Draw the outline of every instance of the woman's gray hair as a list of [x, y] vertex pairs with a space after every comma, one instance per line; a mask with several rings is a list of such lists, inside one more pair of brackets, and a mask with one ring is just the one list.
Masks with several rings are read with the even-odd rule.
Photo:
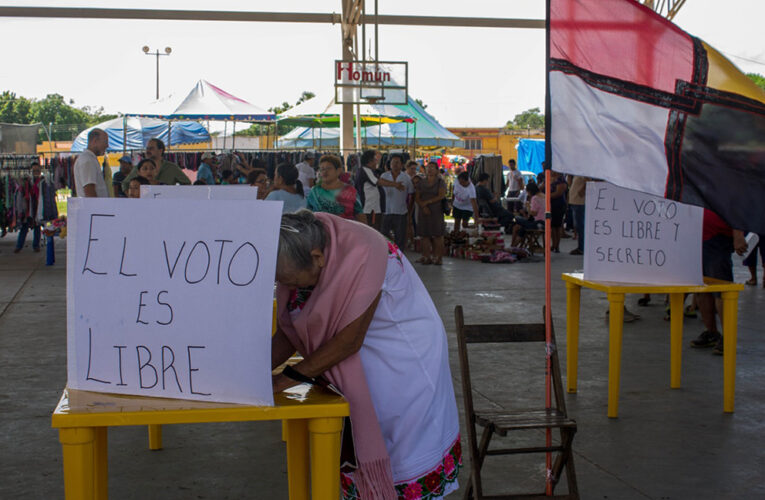
[[311, 268], [313, 260], [310, 252], [317, 248], [323, 251], [328, 241], [329, 237], [326, 229], [321, 221], [317, 219], [311, 211], [302, 209], [294, 213], [287, 213], [282, 216], [279, 238], [277, 265], [280, 269], [284, 265], [296, 270]]

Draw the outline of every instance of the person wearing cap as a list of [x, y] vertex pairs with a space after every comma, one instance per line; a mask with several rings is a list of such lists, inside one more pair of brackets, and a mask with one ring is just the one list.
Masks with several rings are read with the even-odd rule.
[[112, 183], [115, 197], [119, 197], [123, 198], [128, 197], [127, 192], [122, 190], [122, 183], [127, 177], [131, 171], [133, 166], [132, 163], [132, 158], [128, 155], [124, 155], [119, 160], [119, 169], [112, 177]]
[[204, 152], [201, 158], [201, 163], [197, 171], [197, 180], [204, 181], [206, 185], [215, 185], [214, 169], [217, 163], [216, 157], [211, 152]]
[[[153, 159], [158, 168], [157, 172], [155, 177], [158, 183], [166, 185], [174, 185], [178, 184], [185, 185], [190, 185], [191, 181], [177, 164], [164, 159], [165, 145], [159, 138], [153, 138], [148, 141], [145, 158]], [[129, 181], [138, 175], [138, 170], [136, 166], [122, 183], [122, 190], [126, 192], [129, 187]]]
[[312, 188], [315, 184], [316, 174], [314, 167], [315, 157], [315, 153], [312, 151], [307, 151], [303, 156], [303, 161], [297, 164], [296, 167], [298, 169], [299, 175], [298, 179], [302, 184], [305, 196], [307, 196]]

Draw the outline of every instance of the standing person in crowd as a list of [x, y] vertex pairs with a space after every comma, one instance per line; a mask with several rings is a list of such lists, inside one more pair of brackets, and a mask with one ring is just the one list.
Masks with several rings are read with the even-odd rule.
[[[151, 138], [146, 147], [146, 157], [152, 159], [157, 167], [155, 178], [158, 183], [166, 185], [174, 185], [178, 184], [185, 185], [190, 185], [191, 181], [177, 164], [164, 159], [165, 145], [160, 139]], [[139, 174], [135, 167], [122, 184], [123, 190], [127, 189], [129, 184], [129, 180]]]
[[[361, 167], [358, 171], [355, 186], [361, 198], [364, 213], [368, 224], [379, 231], [381, 227], [384, 203], [382, 187], [392, 187], [402, 191], [406, 190], [403, 182], [393, 182], [386, 180], [380, 178], [377, 170], [379, 166], [379, 162], [378, 151], [372, 150], [368, 150], [361, 154]], [[399, 162], [403, 162], [403, 156], [399, 153], [395, 153], [390, 156], [391, 160], [398, 158]]]
[[316, 182], [317, 174], [314, 168], [315, 154], [313, 151], [308, 151], [303, 154], [303, 161], [297, 164], [296, 167], [299, 173], [299, 179], [303, 187], [306, 198]]
[[115, 197], [127, 197], [127, 193], [122, 188], [122, 183], [127, 177], [133, 168], [132, 159], [129, 155], [123, 155], [119, 160], [119, 170], [113, 175], [112, 180], [113, 189]]
[[148, 185], [151, 183], [144, 176], [139, 175], [130, 180], [129, 185], [128, 194], [128, 198], [136, 199], [140, 199], [140, 185]]
[[40, 239], [41, 233], [40, 220], [38, 220], [38, 205], [40, 198], [40, 192], [42, 188], [41, 166], [38, 160], [34, 160], [31, 164], [32, 178], [25, 177], [20, 187], [21, 205], [16, 202], [17, 220], [21, 220], [21, 224], [14, 253], [19, 253], [23, 248], [29, 228], [33, 230], [33, 241], [32, 246], [34, 252], [40, 252]]
[[[108, 190], [105, 182], [102, 168], [98, 161], [98, 156], [102, 156], [108, 147], [108, 135], [102, 129], [94, 128], [88, 134], [88, 144], [86, 149], [81, 153], [78, 156], [74, 166], [75, 188], [77, 197], [108, 197]], [[123, 191], [127, 188], [127, 184], [123, 182]]]
[[273, 185], [273, 190], [266, 196], [265, 200], [283, 201], [283, 213], [294, 213], [301, 209], [306, 208], [306, 201], [302, 184], [299, 178], [299, 173], [296, 167], [290, 163], [281, 163], [276, 167]]
[[[747, 251], [747, 244], [742, 231], [732, 229], [727, 223], [715, 213], [705, 207], [704, 211], [702, 235], [702, 268], [704, 276], [733, 282], [732, 252], [742, 255]], [[691, 346], [697, 348], [714, 347], [714, 354], [723, 355], [723, 336], [718, 331], [716, 316], [722, 314], [722, 301], [720, 293], [703, 293], [696, 295], [696, 302], [700, 311], [705, 328], [698, 338], [691, 342]]]
[[393, 184], [403, 184], [405, 189], [401, 190], [388, 186], [384, 187], [386, 201], [384, 214], [382, 222], [382, 234], [387, 238], [393, 230], [395, 244], [401, 249], [406, 249], [407, 239], [407, 219], [410, 207], [411, 196], [414, 192], [414, 188], [408, 175], [402, 171], [403, 166], [400, 155], [392, 155], [390, 162], [391, 170], [382, 174], [380, 181]]
[[405, 167], [405, 171], [408, 176], [409, 176], [411, 180], [416, 174], [417, 176], [417, 171], [419, 164], [414, 160], [408, 160]]
[[[262, 200], [266, 199], [266, 198], [269, 193], [268, 179], [266, 170], [257, 168], [250, 171], [247, 177], [247, 184], [252, 187], [257, 187], [258, 190], [257, 195], [257, 199]], [[233, 180], [231, 183], [236, 183]]]
[[583, 255], [585, 242], [585, 212], [586, 190], [586, 183], [592, 179], [586, 177], [578, 176], [574, 176], [571, 185], [569, 192], [569, 205], [572, 211], [574, 223], [574, 227], [577, 235], [577, 247], [570, 252], [571, 255]]
[[565, 194], [568, 186], [563, 175], [550, 169], [551, 181], [550, 185], [551, 213], [551, 239], [552, 237], [551, 251], [555, 253], [560, 253], [559, 246], [563, 231], [563, 221], [566, 211], [566, 201]]
[[446, 184], [439, 174], [438, 164], [432, 161], [426, 165], [426, 177], [419, 182], [415, 196], [415, 201], [419, 207], [419, 217], [417, 223], [417, 234], [422, 238], [422, 258], [417, 261], [426, 265], [430, 264], [441, 265], [444, 252], [444, 213], [442, 207], [442, 202], [446, 197]]
[[468, 227], [469, 220], [471, 216], [478, 222], [479, 214], [476, 191], [475, 187], [472, 183], [467, 172], [463, 171], [457, 175], [457, 181], [454, 185], [453, 190], [453, 215], [455, 222], [454, 231], [459, 232], [462, 224], [464, 228]]
[[328, 214], [301, 212], [282, 216], [276, 272], [277, 287], [278, 327], [272, 341], [272, 368], [278, 367], [297, 350], [304, 359], [273, 377], [273, 391], [278, 392], [304, 381], [328, 381], [340, 390], [349, 403], [351, 424], [343, 448], [341, 481], [343, 498], [378, 499], [440, 499], [458, 488], [457, 476], [462, 463], [459, 435], [459, 420], [449, 364], [447, 337], [442, 321], [424, 285], [402, 251], [370, 228]]
[[757, 259], [758, 251], [763, 264], [763, 286], [765, 289], [765, 241], [763, 241], [763, 235], [758, 235], [758, 244], [750, 252], [748, 256], [743, 260], [743, 265], [748, 267], [751, 277], [746, 281], [746, 285], [757, 286]]
[[[522, 174], [517, 169], [516, 160], [510, 158], [508, 165], [510, 169], [507, 173], [506, 178], [507, 187], [506, 198], [518, 198], [520, 194], [525, 188], [524, 180]], [[519, 211], [522, 205], [519, 201], [508, 202], [507, 209], [512, 213]]]
[[197, 180], [202, 180], [207, 185], [215, 185], [215, 169], [217, 165], [217, 159], [213, 153], [209, 152], [202, 153], [201, 162], [197, 171]]
[[355, 220], [367, 224], [360, 199], [354, 187], [341, 181], [338, 176], [343, 172], [341, 159], [334, 155], [323, 155], [319, 161], [319, 172], [321, 183], [314, 186], [310, 191], [306, 199], [307, 208], [315, 212], [326, 212], [346, 219]]
[[[410, 247], [414, 248], [414, 243], [417, 207], [414, 201], [415, 194], [410, 194], [407, 199], [407, 203], [409, 207], [409, 212], [407, 218], [407, 237]], [[409, 178], [416, 193], [416, 182], [419, 182], [420, 177], [417, 174], [418, 163], [413, 160], [408, 160], [405, 167], [405, 172]]]
[[490, 175], [485, 172], [478, 175], [478, 183], [476, 187], [476, 194], [479, 210], [485, 213], [487, 218], [496, 218], [505, 231], [505, 234], [510, 234], [513, 223], [513, 217], [511, 213], [503, 207], [498, 200], [496, 195], [490, 191], [489, 187]]
[[155, 161], [149, 158], [145, 158], [140, 161], [137, 167], [138, 175], [146, 179], [150, 185], [159, 185], [160, 183], [156, 178], [157, 169]]

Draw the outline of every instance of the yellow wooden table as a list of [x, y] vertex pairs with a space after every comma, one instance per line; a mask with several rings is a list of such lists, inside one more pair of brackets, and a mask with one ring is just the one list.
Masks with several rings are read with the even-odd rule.
[[258, 407], [241, 405], [106, 394], [66, 389], [52, 417], [52, 427], [58, 428], [63, 452], [65, 495], [68, 500], [106, 499], [108, 495], [107, 429], [114, 426], [282, 420], [287, 438], [287, 457], [289, 499], [337, 499], [340, 494], [340, 441], [343, 417], [350, 415], [348, 403], [340, 396], [322, 389], [302, 385], [275, 395], [275, 407]]
[[576, 393], [579, 333], [580, 293], [582, 287], [606, 292], [609, 303], [609, 368], [608, 391], [608, 417], [614, 418], [618, 417], [618, 405], [623, 329], [623, 318], [625, 294], [669, 294], [671, 323], [670, 355], [671, 359], [670, 388], [679, 388], [681, 384], [681, 371], [683, 312], [684, 294], [689, 293], [702, 293], [721, 292], [723, 306], [723, 334], [724, 338], [723, 373], [724, 390], [723, 399], [723, 411], [731, 414], [734, 410], [735, 374], [737, 335], [737, 304], [739, 292], [744, 289], [744, 285], [705, 277], [703, 286], [653, 285], [587, 281], [581, 273], [564, 273], [561, 278], [565, 281], [567, 292], [567, 389], [569, 393]]

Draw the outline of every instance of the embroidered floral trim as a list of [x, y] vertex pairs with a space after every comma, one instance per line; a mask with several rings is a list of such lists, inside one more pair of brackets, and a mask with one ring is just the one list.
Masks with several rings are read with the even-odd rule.
[[296, 288], [291, 291], [290, 294], [287, 305], [287, 309], [290, 313], [296, 310], [302, 310], [310, 296], [312, 292], [312, 288]]
[[389, 258], [395, 258], [403, 270], [403, 263], [400, 250], [396, 244], [391, 241], [386, 239], [388, 247], [388, 254]]
[[[440, 464], [425, 475], [407, 482], [401, 483], [395, 485], [399, 500], [427, 500], [442, 497], [448, 485], [456, 481], [460, 469], [463, 465], [462, 460], [460, 436], [458, 435], [454, 443], [445, 454]], [[359, 492], [351, 474], [341, 473], [342, 500], [360, 500]]]

